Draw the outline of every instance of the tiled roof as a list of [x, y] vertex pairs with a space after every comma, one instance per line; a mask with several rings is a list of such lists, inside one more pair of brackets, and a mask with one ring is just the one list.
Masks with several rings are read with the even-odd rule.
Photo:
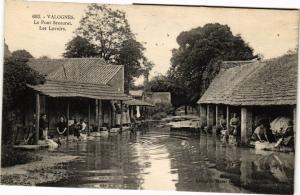
[[281, 57], [263, 61], [254, 61], [250, 63], [242, 63], [240, 62], [234, 66], [220, 70], [220, 73], [216, 76], [203, 96], [199, 99], [198, 103], [226, 104], [231, 105], [292, 105], [296, 104], [297, 74], [298, 63], [297, 59], [297, 55], [287, 55]]
[[143, 93], [143, 90], [130, 90], [129, 93], [130, 95], [138, 97], [138, 96], [142, 97]]
[[110, 100], [129, 100], [132, 98], [127, 95], [126, 95], [121, 92], [117, 91], [109, 86], [108, 86], [104, 84], [100, 84], [82, 83], [70, 81], [57, 81], [47, 80], [44, 84], [32, 86], [33, 85], [28, 85], [28, 86], [36, 91], [40, 92], [42, 94], [53, 97], [83, 97], [95, 99]]
[[154, 105], [150, 103], [140, 100], [138, 100], [133, 98], [131, 99], [123, 102], [126, 104], [132, 106], [145, 106], [154, 107]]
[[110, 65], [105, 63], [102, 59], [98, 58], [66, 58], [62, 59], [30, 59], [28, 63], [30, 67], [41, 73], [45, 75], [47, 80], [68, 81], [74, 81], [83, 83], [87, 83], [106, 84], [111, 80], [122, 67], [123, 66], [117, 65]]

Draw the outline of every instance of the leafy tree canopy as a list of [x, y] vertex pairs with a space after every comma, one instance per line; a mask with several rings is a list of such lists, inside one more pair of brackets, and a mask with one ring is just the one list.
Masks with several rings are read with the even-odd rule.
[[64, 54], [65, 57], [98, 57], [104, 59], [107, 63], [124, 65], [125, 73], [125, 92], [128, 92], [129, 86], [133, 81], [134, 78], [140, 76], [143, 72], [143, 59], [145, 58], [143, 53], [144, 49], [143, 45], [137, 41], [131, 30], [127, 19], [125, 13], [119, 10], [114, 10], [104, 5], [91, 4], [89, 5], [85, 14], [80, 22], [80, 26], [76, 29], [75, 33], [77, 36], [66, 45], [66, 51]]
[[202, 27], [199, 27], [180, 33], [177, 38], [178, 48], [172, 50], [171, 67], [168, 72], [168, 79], [184, 85], [188, 89], [187, 97], [190, 105], [195, 105], [201, 94], [203, 94], [211, 81], [220, 69], [218, 61], [227, 60], [248, 60], [257, 57], [253, 55], [253, 49], [244, 41], [240, 35], [233, 35], [229, 26], [216, 23], [212, 24], [207, 24]]
[[76, 37], [66, 44], [66, 52], [64, 53], [63, 54], [64, 57], [69, 58], [79, 58], [92, 57], [97, 55], [96, 48], [95, 50], [95, 45], [91, 44], [88, 40], [82, 37], [78, 36], [76, 36]]
[[17, 59], [21, 59], [26, 60], [30, 58], [34, 58], [33, 57], [27, 50], [21, 49], [23, 50], [17, 50], [11, 53], [11, 57]]
[[13, 57], [4, 59], [4, 67], [3, 90], [3, 107], [5, 111], [21, 108], [24, 103], [24, 97], [28, 88], [27, 88], [26, 84], [30, 84], [34, 85], [45, 82], [45, 78], [37, 72], [29, 67], [26, 60], [20, 60]]

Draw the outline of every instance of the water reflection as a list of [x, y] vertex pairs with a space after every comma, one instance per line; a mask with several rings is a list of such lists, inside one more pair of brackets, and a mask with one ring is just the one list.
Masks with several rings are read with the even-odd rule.
[[196, 135], [185, 132], [170, 132], [168, 127], [151, 130], [133, 135], [128, 132], [121, 135], [117, 134], [99, 138], [85, 142], [72, 143], [67, 146], [60, 148], [60, 151], [77, 155], [81, 155], [79, 159], [64, 166], [68, 173], [70, 179], [43, 185], [50, 186], [81, 187], [134, 189], [169, 190], [213, 192], [244, 192], [267, 193], [293, 193], [293, 179], [294, 155], [290, 154], [269, 152], [259, 152], [253, 149], [243, 148], [238, 148], [232, 145], [225, 144], [213, 137], [205, 135]]

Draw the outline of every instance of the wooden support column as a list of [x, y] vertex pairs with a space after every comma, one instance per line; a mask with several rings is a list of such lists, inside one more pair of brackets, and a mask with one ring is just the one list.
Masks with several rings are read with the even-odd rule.
[[120, 130], [122, 133], [123, 125], [123, 102], [124, 101], [120, 100], [120, 108], [121, 112], [120, 123]]
[[70, 103], [68, 98], [67, 103], [67, 142], [69, 139], [69, 133], [70, 127], [69, 127], [70, 113]]
[[229, 106], [226, 106], [226, 128], [228, 132], [229, 130], [230, 126], [229, 122], [230, 124], [230, 113]]
[[219, 116], [219, 109], [217, 104], [216, 107], [215, 113], [216, 111], [215, 116], [215, 121], [216, 119], [215, 124], [217, 126], [218, 126]]
[[208, 103], [207, 108], [207, 127], [211, 128], [214, 124], [214, 116], [215, 118], [214, 114], [214, 110], [211, 104], [210, 106]]
[[242, 107], [241, 110], [241, 144], [247, 144], [250, 139], [252, 131], [252, 113], [250, 108], [246, 107]]
[[207, 120], [206, 118], [207, 123], [206, 121], [207, 127], [209, 127], [210, 123], [210, 116], [209, 118], [210, 114], [210, 106], [211, 105], [207, 104], [207, 109], [206, 116]]
[[102, 126], [103, 125], [102, 120], [103, 116], [102, 118], [102, 100], [98, 100], [98, 131], [99, 133], [100, 129]]
[[296, 116], [297, 108], [296, 106], [295, 106], [293, 106], [293, 125], [294, 139], [294, 148], [296, 148], [296, 143], [295, 145], [296, 141], [296, 132], [297, 128], [296, 130], [297, 126], [296, 124], [297, 120], [297, 114]]
[[36, 123], [36, 127], [35, 132], [36, 130], [35, 137], [35, 142], [36, 146], [38, 144], [39, 136], [39, 128], [40, 124], [39, 126], [40, 112], [40, 96], [38, 92], [36, 95], [36, 120], [35, 125]]
[[90, 100], [88, 100], [88, 137], [90, 134], [91, 119], [90, 121], [91, 118], [90, 111], [91, 111], [90, 108]]

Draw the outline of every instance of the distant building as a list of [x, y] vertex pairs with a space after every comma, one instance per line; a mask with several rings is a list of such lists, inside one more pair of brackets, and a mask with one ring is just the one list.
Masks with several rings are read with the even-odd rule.
[[143, 90], [130, 90], [129, 93], [133, 98], [140, 100], [142, 100], [143, 92]]
[[4, 58], [7, 58], [11, 56], [11, 53], [9, 49], [7, 44], [5, 42], [4, 44]]
[[233, 113], [237, 113], [240, 117], [241, 121], [241, 139], [242, 143], [247, 143], [256, 124], [257, 118], [267, 118], [270, 122], [279, 116], [285, 116], [294, 120], [294, 131], [295, 133], [296, 113], [297, 75], [298, 64], [297, 55], [286, 55], [281, 57], [264, 61], [237, 61], [223, 62], [219, 74], [214, 78], [209, 87], [197, 103], [200, 105], [200, 116], [202, 120], [208, 127], [215, 126], [218, 122], [219, 116], [224, 115], [227, 121], [227, 128], [228, 130], [229, 121]]
[[147, 102], [151, 103], [155, 105], [156, 104], [171, 104], [171, 93], [169, 92], [144, 92], [143, 95], [143, 100]]

